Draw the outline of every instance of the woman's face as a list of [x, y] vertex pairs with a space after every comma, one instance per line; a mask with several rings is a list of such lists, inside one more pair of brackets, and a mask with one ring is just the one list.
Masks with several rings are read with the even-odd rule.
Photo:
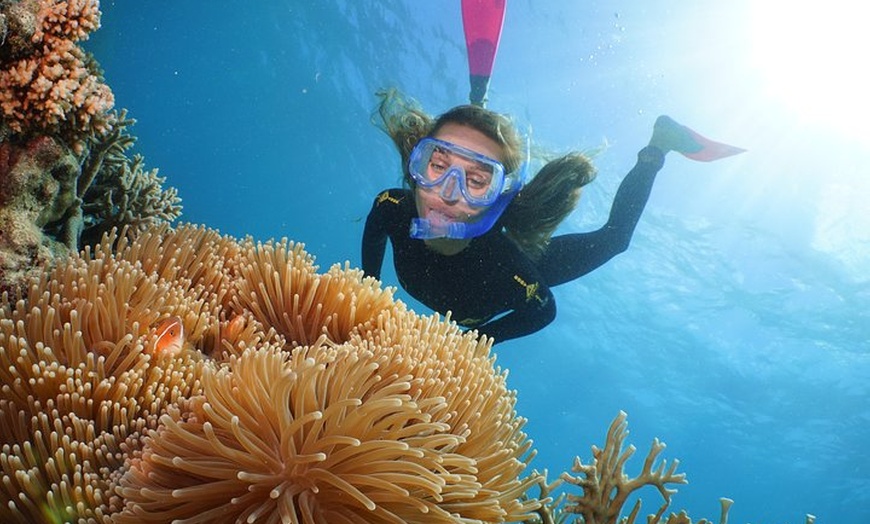
[[[441, 196], [441, 187], [423, 188], [418, 185], [415, 192], [417, 212], [419, 217], [438, 222], [448, 221], [455, 222], [470, 222], [487, 208], [471, 206], [464, 198], [447, 200]], [[500, 145], [473, 127], [452, 123], [447, 123], [440, 128], [434, 136], [435, 138], [458, 145], [496, 160], [504, 164], [504, 153]], [[462, 164], [470, 161], [463, 159], [455, 159], [456, 163], [468, 171], [474, 166]]]

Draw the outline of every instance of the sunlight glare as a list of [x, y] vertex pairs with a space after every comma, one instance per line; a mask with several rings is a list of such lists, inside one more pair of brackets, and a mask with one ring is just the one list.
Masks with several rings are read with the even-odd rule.
[[867, 123], [870, 118], [870, 79], [865, 69], [870, 45], [870, 32], [866, 25], [870, 9], [870, 4], [851, 0], [830, 0], [824, 3], [807, 3], [779, 0], [760, 0], [752, 3], [751, 46], [754, 61], [764, 79], [768, 94], [808, 121], [823, 124], [870, 142], [870, 134], [867, 130]]

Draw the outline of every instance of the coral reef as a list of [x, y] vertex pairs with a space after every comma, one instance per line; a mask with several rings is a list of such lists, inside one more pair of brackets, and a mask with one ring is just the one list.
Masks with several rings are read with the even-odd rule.
[[[336, 265], [322, 274], [302, 246], [287, 241], [260, 243], [239, 241], [203, 227], [185, 225], [173, 230], [166, 224], [147, 228], [135, 236], [112, 233], [95, 247], [43, 271], [18, 301], [3, 293], [0, 308], [0, 519], [4, 523], [100, 522], [104, 523], [167, 522], [431, 523], [566, 522], [573, 514], [581, 524], [634, 524], [640, 509], [639, 500], [627, 516], [620, 516], [629, 494], [652, 485], [665, 500], [649, 524], [692, 524], [685, 512], [663, 516], [675, 491], [668, 485], [685, 483], [684, 476], [658, 458], [665, 444], [655, 441], [637, 478], [623, 472], [635, 448], [625, 448], [626, 416], [622, 412], [611, 425], [604, 448], [594, 448], [590, 465], [576, 459], [573, 472], [548, 485], [545, 474], [526, 471], [534, 453], [515, 409], [516, 398], [490, 352], [491, 343], [436, 316], [420, 317], [392, 298], [392, 292], [356, 270]], [[179, 351], [165, 352], [156, 325], [176, 316], [183, 326]], [[581, 490], [552, 499], [551, 494], [561, 488]], [[730, 501], [724, 499], [720, 523], [725, 524]]]
[[95, 60], [77, 45], [99, 27], [100, 13], [98, 0], [0, 0], [0, 227], [0, 290], [19, 287], [37, 267], [78, 250], [84, 241], [92, 245], [114, 227], [127, 226], [141, 228], [159, 221], [172, 221], [180, 215], [180, 201], [174, 188], [164, 189], [156, 170], [145, 170], [142, 156], [126, 156], [134, 140], [125, 130], [133, 121], [126, 118], [126, 113], [112, 111], [114, 99]]
[[[173, 231], [164, 225], [131, 237], [114, 236], [42, 274], [23, 299], [0, 303], [0, 432], [2, 436], [0, 514], [1, 522], [304, 522], [516, 522], [530, 518], [542, 502], [520, 496], [538, 481], [536, 474], [524, 476], [531, 445], [514, 410], [515, 398], [490, 353], [490, 343], [460, 330], [453, 322], [414, 314], [359, 271], [337, 266], [322, 274], [301, 247], [289, 242], [240, 242], [204, 228], [183, 226]], [[183, 350], [176, 355], [158, 353], [155, 323], [174, 314], [185, 324]]]
[[93, 245], [107, 232], [116, 227], [129, 226], [137, 230], [162, 222], [171, 222], [181, 214], [180, 199], [175, 188], [162, 188], [165, 179], [157, 176], [157, 169], [145, 170], [142, 156], [127, 157], [126, 153], [135, 139], [126, 133], [126, 127], [134, 122], [122, 112], [115, 127], [110, 133], [89, 139], [86, 144], [83, 161], [62, 142], [49, 136], [36, 136], [26, 141], [0, 141], [0, 291], [21, 286], [39, 267], [78, 250], [82, 243]]

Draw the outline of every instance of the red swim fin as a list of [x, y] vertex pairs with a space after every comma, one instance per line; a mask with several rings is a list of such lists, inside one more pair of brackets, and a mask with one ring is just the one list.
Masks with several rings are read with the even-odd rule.
[[462, 0], [462, 13], [469, 67], [471, 87], [470, 99], [471, 103], [482, 107], [485, 102], [489, 81], [498, 47], [504, 16], [506, 4], [506, 0]]
[[693, 152], [680, 152], [685, 156], [693, 160], [708, 162], [735, 155], [746, 151], [745, 149], [714, 141], [707, 138], [687, 127], [683, 126], [698, 145], [700, 149]]

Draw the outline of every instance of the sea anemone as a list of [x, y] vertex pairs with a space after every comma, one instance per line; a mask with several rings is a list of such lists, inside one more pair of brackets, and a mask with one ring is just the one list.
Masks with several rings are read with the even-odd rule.
[[[155, 227], [135, 236], [109, 235], [100, 245], [44, 273], [17, 301], [5, 295], [0, 308], [2, 479], [0, 518], [3, 522], [342, 522], [519, 522], [541, 506], [539, 500], [524, 501], [522, 494], [539, 479], [535, 474], [524, 477], [531, 445], [514, 410], [515, 398], [490, 353], [490, 343], [437, 316], [420, 317], [392, 298], [392, 291], [344, 265], [321, 274], [301, 245], [286, 241], [259, 243], [235, 240], [204, 227]], [[158, 335], [153, 325], [173, 315], [184, 323], [183, 350], [176, 355], [155, 352]]]

